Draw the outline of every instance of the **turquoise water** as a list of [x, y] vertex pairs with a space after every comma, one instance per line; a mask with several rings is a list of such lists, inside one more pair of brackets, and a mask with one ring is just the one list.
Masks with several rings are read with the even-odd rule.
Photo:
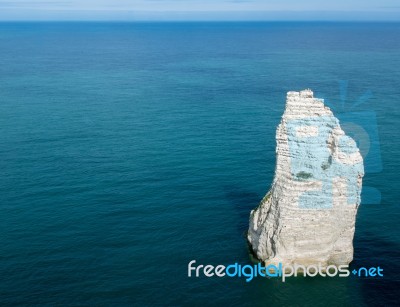
[[[195, 305], [257, 306], [290, 305], [337, 306], [396, 305], [399, 282], [399, 252], [398, 165], [400, 150], [398, 131], [400, 84], [400, 24], [310, 23], [1, 23], [0, 28], [0, 275], [0, 302], [4, 305]], [[275, 161], [275, 130], [284, 109], [286, 92], [310, 87], [317, 97], [323, 97], [339, 117], [362, 124], [369, 137], [364, 184], [376, 192], [364, 195], [357, 219], [354, 267], [378, 265], [384, 269], [383, 278], [290, 278], [283, 284], [280, 280], [257, 278], [247, 284], [243, 278], [187, 278], [187, 264], [194, 259], [200, 264], [251, 263], [245, 237], [249, 214], [268, 190], [273, 176]]]

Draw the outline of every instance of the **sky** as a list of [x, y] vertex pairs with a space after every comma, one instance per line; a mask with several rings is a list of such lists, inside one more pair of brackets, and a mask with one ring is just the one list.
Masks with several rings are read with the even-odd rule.
[[149, 20], [171, 21], [198, 20], [322, 20], [332, 21], [336, 20], [355, 21], [373, 20], [380, 21], [400, 21], [400, 0], [394, 0], [271, 0], [0, 0], [0, 21], [15, 20], [122, 20], [138, 21]]

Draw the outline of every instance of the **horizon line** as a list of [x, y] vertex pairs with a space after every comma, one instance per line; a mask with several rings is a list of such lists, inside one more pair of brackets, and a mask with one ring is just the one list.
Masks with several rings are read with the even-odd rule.
[[248, 23], [289, 23], [293, 22], [306, 23], [400, 23], [400, 20], [353, 20], [340, 20], [342, 19], [334, 20], [305, 20], [301, 19], [297, 20], [281, 19], [268, 20], [262, 19], [215, 19], [200, 19], [196, 20], [190, 19], [184, 20], [186, 19], [147, 19], [149, 20], [143, 19], [138, 20], [126, 19], [4, 19], [0, 19], [0, 23], [22, 23], [26, 22], [39, 23], [45, 23], [50, 22], [54, 23], [58, 22], [63, 23], [88, 22], [89, 23], [93, 22], [114, 23], [235, 23], [239, 22]]
[[51, 12], [29, 11], [25, 11], [15, 14], [6, 11], [0, 11], [0, 22], [8, 21], [12, 22], [23, 21], [47, 21], [51, 22], [84, 21], [125, 22], [226, 22], [230, 21], [235, 22], [243, 21], [248, 22], [301, 22], [299, 21], [309, 22], [400, 22], [400, 10], [390, 11], [375, 11], [365, 10], [351, 11], [335, 10], [331, 11], [317, 10], [306, 10], [302, 11], [296, 10], [254, 11], [160, 11], [107, 11], [71, 10], [67, 11], [57, 10]]

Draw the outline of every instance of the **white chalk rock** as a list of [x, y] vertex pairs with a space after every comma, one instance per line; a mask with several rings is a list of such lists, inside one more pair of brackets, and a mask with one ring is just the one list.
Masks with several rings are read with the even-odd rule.
[[277, 159], [274, 179], [270, 190], [257, 208], [251, 211], [248, 240], [256, 256], [267, 263], [275, 263], [311, 265], [320, 263], [324, 265], [335, 264], [349, 264], [353, 258], [353, 242], [356, 215], [359, 204], [364, 170], [362, 157], [354, 141], [344, 133], [330, 109], [324, 105], [323, 100], [314, 98], [311, 89], [299, 92], [288, 92], [285, 111], [276, 132], [276, 151]]

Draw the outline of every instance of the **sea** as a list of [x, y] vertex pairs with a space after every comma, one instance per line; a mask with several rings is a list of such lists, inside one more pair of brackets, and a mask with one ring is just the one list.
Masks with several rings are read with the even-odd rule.
[[[399, 211], [400, 23], [270, 22], [2, 22], [0, 29], [0, 305], [5, 306], [392, 306], [399, 305], [400, 267]], [[255, 264], [245, 238], [250, 211], [255, 208], [271, 186], [275, 167], [275, 133], [284, 109], [286, 93], [311, 88], [315, 96], [323, 99], [343, 124], [343, 129], [356, 140], [364, 157], [365, 171], [363, 194], [357, 217], [354, 244], [354, 259], [349, 268], [381, 267], [384, 276], [315, 277], [271, 278], [258, 277], [248, 282], [242, 277], [188, 277], [188, 263], [194, 259], [197, 265]]]

